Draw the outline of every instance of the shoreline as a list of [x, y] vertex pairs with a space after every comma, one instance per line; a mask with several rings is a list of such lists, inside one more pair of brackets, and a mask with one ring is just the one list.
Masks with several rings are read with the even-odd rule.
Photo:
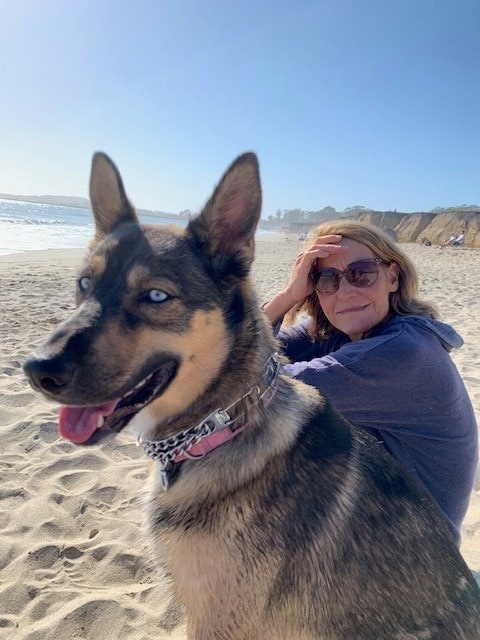
[[[76, 247], [53, 247], [41, 249], [31, 249], [18, 251], [14, 251], [6, 253], [0, 253], [0, 262], [7, 261], [14, 261], [17, 259], [21, 260], [23, 255], [27, 257], [23, 259], [31, 258], [34, 260], [38, 253], [47, 257], [51, 257], [54, 259], [57, 257], [64, 259], [66, 253], [79, 252], [83, 254], [87, 251], [86, 246], [81, 247], [74, 246]], [[256, 241], [269, 240], [277, 241], [278, 240], [282, 240], [286, 235], [279, 232], [267, 231], [261, 231], [260, 235], [256, 235]]]
[[[0, 262], [9, 262], [22, 261], [27, 262], [31, 259], [43, 258], [48, 259], [70, 259], [73, 254], [83, 255], [88, 249], [85, 247], [62, 247], [16, 251], [10, 253], [0, 254]], [[278, 231], [262, 230], [260, 235], [256, 235], [255, 239], [256, 244], [264, 242], [295, 243], [298, 248], [297, 254], [304, 245], [304, 241], [298, 239], [298, 234]], [[448, 246], [441, 249], [449, 253], [457, 253], [472, 252], [476, 253], [480, 251], [479, 247], [469, 247], [465, 246], [459, 247]], [[434, 245], [428, 247], [422, 247], [419, 243], [409, 242], [399, 242], [399, 245], [404, 248], [410, 246], [419, 248], [423, 251], [435, 251], [441, 247]]]
[[53, 261], [58, 259], [70, 261], [75, 258], [75, 253], [80, 257], [85, 253], [86, 249], [74, 247], [76, 248], [56, 248], [22, 251], [14, 253], [0, 254], [0, 263], [27, 263], [33, 260], [43, 262]]

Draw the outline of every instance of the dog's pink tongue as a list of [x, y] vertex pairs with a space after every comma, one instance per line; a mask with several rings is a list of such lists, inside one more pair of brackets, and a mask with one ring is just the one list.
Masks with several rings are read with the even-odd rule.
[[119, 399], [117, 399], [100, 406], [90, 407], [76, 407], [62, 406], [60, 410], [59, 419], [59, 429], [61, 436], [75, 443], [79, 444], [87, 441], [95, 432], [104, 420], [100, 419], [111, 415], [117, 406]]

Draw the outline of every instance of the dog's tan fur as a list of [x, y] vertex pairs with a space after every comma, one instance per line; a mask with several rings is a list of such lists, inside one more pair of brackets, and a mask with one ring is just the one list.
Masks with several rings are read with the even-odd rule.
[[[135, 410], [121, 406], [105, 424], [115, 429], [129, 422], [151, 440], [161, 440], [199, 423], [213, 411], [230, 407], [231, 417], [247, 425], [242, 432], [201, 459], [174, 463], [167, 493], [161, 488], [164, 476], [157, 462], [152, 465], [149, 510], [150, 528], [157, 553], [164, 556], [178, 597], [187, 614], [189, 639], [196, 640], [480, 640], [480, 592], [461, 557], [436, 505], [377, 444], [348, 425], [314, 389], [280, 375], [272, 402], [252, 402], [247, 392], [266, 384], [261, 372], [276, 346], [269, 326], [258, 306], [248, 275], [254, 252], [254, 232], [260, 214], [261, 192], [256, 158], [250, 153], [234, 161], [200, 215], [184, 229], [140, 225], [126, 196], [119, 173], [108, 157], [97, 153], [92, 164], [91, 199], [96, 225], [95, 237], [79, 277], [77, 313], [60, 326], [25, 367], [33, 385], [48, 396], [67, 405], [102, 405], [133, 390]], [[156, 374], [163, 387], [142, 406], [135, 394], [145, 394]]]

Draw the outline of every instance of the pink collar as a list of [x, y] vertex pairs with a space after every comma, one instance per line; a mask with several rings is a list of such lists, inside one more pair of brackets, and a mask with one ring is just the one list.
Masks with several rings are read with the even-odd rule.
[[137, 445], [142, 447], [148, 456], [160, 463], [163, 490], [168, 490], [173, 466], [186, 460], [198, 459], [235, 437], [247, 427], [248, 423], [243, 424], [235, 428], [234, 424], [239, 418], [231, 418], [229, 412], [231, 408], [246, 398], [251, 397], [254, 405], [261, 402], [266, 406], [271, 402], [275, 394], [277, 378], [281, 365], [277, 353], [273, 353], [265, 364], [263, 376], [266, 387], [262, 390], [259, 386], [255, 386], [250, 389], [239, 399], [223, 410], [216, 410], [199, 423], [163, 440], [150, 440], [141, 434], [137, 440]]
[[198, 459], [235, 437], [247, 427], [247, 422], [233, 431], [228, 425], [204, 437], [199, 441], [191, 446], [188, 450], [178, 454], [176, 454], [172, 460], [173, 463], [181, 462], [188, 459]]

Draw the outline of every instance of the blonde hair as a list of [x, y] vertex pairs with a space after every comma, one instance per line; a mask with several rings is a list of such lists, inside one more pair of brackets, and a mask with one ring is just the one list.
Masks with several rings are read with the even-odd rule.
[[[306, 249], [310, 247], [319, 236], [337, 234], [364, 244], [379, 258], [387, 264], [396, 263], [399, 269], [398, 278], [398, 289], [390, 294], [389, 309], [393, 315], [419, 315], [434, 319], [438, 317], [438, 312], [434, 305], [417, 298], [418, 292], [418, 276], [414, 264], [391, 237], [380, 229], [362, 221], [346, 219], [323, 222], [310, 232], [305, 244]], [[335, 328], [326, 317], [322, 309], [316, 292], [315, 291], [303, 301], [297, 304], [286, 314], [284, 323], [287, 327], [295, 322], [298, 314], [302, 312], [308, 313], [312, 320], [309, 326], [309, 332], [314, 340], [323, 339], [335, 332]]]

